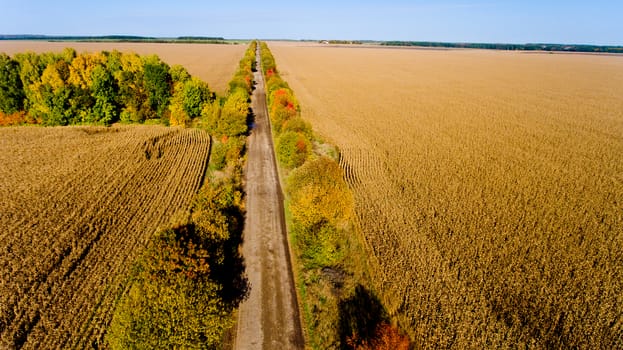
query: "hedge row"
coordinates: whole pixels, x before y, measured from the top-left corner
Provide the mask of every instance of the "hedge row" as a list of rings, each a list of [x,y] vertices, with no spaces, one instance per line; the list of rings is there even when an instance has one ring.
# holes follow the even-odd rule
[[[378,299],[366,286],[367,277],[365,256],[352,224],[354,205],[352,193],[344,180],[342,170],[337,161],[337,153],[334,147],[323,143],[314,135],[310,124],[301,119],[299,104],[292,90],[280,76],[273,57],[266,43],[261,43],[262,66],[266,80],[267,102],[275,139],[277,158],[286,175],[287,210],[289,214],[288,226],[294,253],[297,282],[308,341],[314,349],[342,348],[351,349],[407,349],[410,341],[389,324],[389,319]]]
[[[250,100],[253,84],[253,73],[256,69],[255,56],[257,41],[252,41],[241,60],[238,68],[229,84],[229,94],[224,98],[217,98],[212,104],[206,104],[196,125],[206,130],[213,136],[210,163],[212,170],[223,170],[225,166],[237,162],[246,149],[246,138],[248,131]]]
[[[293,92],[285,81],[279,76],[273,57],[266,44],[262,42],[261,45],[262,66],[265,77],[267,101],[272,128],[275,137],[276,151],[277,157],[281,165],[290,170],[299,167],[309,158],[312,153],[312,130],[310,124],[301,119],[299,105]]]

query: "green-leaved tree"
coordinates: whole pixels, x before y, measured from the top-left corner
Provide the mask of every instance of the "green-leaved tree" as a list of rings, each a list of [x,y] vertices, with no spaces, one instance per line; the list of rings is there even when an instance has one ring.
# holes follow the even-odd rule
[[[19,63],[3,53],[0,56],[0,111],[9,114],[23,110],[25,96],[22,83],[19,75],[20,71]]]

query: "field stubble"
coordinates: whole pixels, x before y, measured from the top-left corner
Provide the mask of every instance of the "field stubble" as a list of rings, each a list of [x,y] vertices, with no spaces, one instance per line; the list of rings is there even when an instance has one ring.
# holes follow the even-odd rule
[[[375,286],[388,310],[423,348],[476,348],[536,346],[550,347],[610,348],[623,346],[623,191],[623,58],[615,56],[557,55],[458,50],[450,51],[327,47],[275,43],[269,44],[283,75],[300,99],[303,117],[341,149],[341,164],[355,195],[358,223],[369,250]]]
[[[84,348],[98,345],[111,318],[113,304],[127,284],[127,274],[132,263],[155,231],[189,209],[192,199],[202,183],[208,159],[210,139],[206,132],[153,126],[126,127],[0,128],[0,257],[0,347],[49,348]]]

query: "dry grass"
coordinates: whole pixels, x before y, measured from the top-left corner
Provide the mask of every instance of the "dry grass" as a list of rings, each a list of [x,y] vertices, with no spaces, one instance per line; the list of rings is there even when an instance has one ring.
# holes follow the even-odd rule
[[[100,342],[112,313],[113,302],[125,288],[128,270],[152,234],[159,228],[169,224],[190,207],[191,201],[203,181],[210,144],[209,136],[204,131],[148,126],[123,127],[0,128],[0,260],[0,348],[90,348]]]
[[[332,47],[269,43],[281,72],[300,99],[303,117],[341,149],[341,164],[354,191],[358,221],[369,250],[375,286],[389,310],[422,348],[483,348],[532,346],[539,348],[623,348],[623,110],[623,57],[459,50],[434,50]]]
[[[238,62],[246,49],[247,45],[193,44],[145,43],[103,43],[67,42],[18,41],[0,41],[0,51],[12,55],[22,52],[33,51],[37,53],[50,52],[60,52],[67,47],[72,47],[78,52],[99,52],[105,50],[109,51],[116,50],[123,52],[132,52],[142,55],[156,54],[165,62],[171,65],[179,64],[185,67],[191,75],[195,76],[208,83],[211,89],[220,94],[224,94],[228,83],[238,66]]]

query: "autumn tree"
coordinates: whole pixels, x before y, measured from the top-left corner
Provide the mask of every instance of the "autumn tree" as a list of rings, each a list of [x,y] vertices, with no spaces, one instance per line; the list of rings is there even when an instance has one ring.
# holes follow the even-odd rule
[[[312,128],[310,123],[305,121],[301,117],[297,116],[297,117],[292,118],[283,123],[282,128],[282,133],[289,132],[294,132],[303,134],[308,140],[313,140],[313,133]]]
[[[169,109],[171,113],[170,120],[171,125],[185,125],[191,118],[195,118],[200,116],[205,103],[211,103],[214,99],[214,94],[210,92],[208,85],[204,82],[196,78],[188,78],[174,83],[174,92],[170,102]]]
[[[266,43],[263,42],[260,44],[261,48],[261,55],[262,67],[264,71],[264,74],[268,77],[273,74],[276,74],[277,72],[275,60]]]
[[[41,60],[41,56],[36,54],[33,52],[28,52],[26,53],[19,53],[14,56],[14,59],[19,63],[20,69],[19,73],[23,88],[25,97],[24,104],[24,109],[29,113],[34,109],[33,102],[36,98],[37,92],[37,85],[40,81],[41,75],[46,67],[46,63]]]
[[[240,61],[239,66],[233,78],[229,83],[229,91],[233,91],[237,89],[242,89],[246,90],[248,94],[251,94],[253,85],[253,73],[255,62],[254,55],[250,53],[250,50],[247,50],[242,60]]]
[[[56,55],[57,59],[62,60],[69,64],[77,57],[77,53],[75,49],[70,47],[65,47],[60,54]]]
[[[183,83],[192,78],[191,77],[191,76],[186,69],[186,68],[180,65],[175,65],[171,66],[170,71],[171,78],[174,83],[181,82]]]
[[[249,109],[248,93],[242,89],[236,89],[227,96],[220,113],[220,117],[217,122],[216,132],[222,135],[232,136],[236,136],[244,134],[248,131],[247,120]]]
[[[221,104],[223,100],[223,97],[218,97],[210,103],[205,103],[202,109],[201,116],[201,123],[202,127],[206,129],[210,134],[216,135],[221,134],[218,127],[222,108]]]
[[[216,96],[209,89],[208,84],[197,78],[191,78],[184,83],[183,94],[183,107],[186,112],[192,119],[200,116],[204,104],[208,102],[212,102]]]
[[[301,166],[292,171],[287,180],[287,191],[290,198],[290,210],[292,215],[293,227],[296,243],[299,246],[304,264],[309,267],[316,267],[331,266],[339,262],[341,254],[340,246],[343,242],[343,235],[339,233],[347,226],[353,210],[353,198],[342,176],[342,170],[334,160],[324,156],[314,159],[310,159]]]
[[[290,90],[289,86],[281,77],[277,75],[273,75],[272,77],[266,79],[266,90],[267,102],[269,106],[273,104],[273,93],[277,90],[281,89],[285,89]]]
[[[233,91],[237,89],[242,89],[246,90],[249,95],[252,91],[253,81],[253,76],[250,70],[249,71],[241,69],[240,68],[229,83],[229,91]]]
[[[411,348],[410,340],[407,336],[402,334],[398,328],[390,324],[387,312],[376,295],[362,285],[357,285],[353,293],[349,297],[344,299],[339,302],[340,317],[339,318],[339,333],[343,344],[343,348],[355,350],[407,350]]]
[[[277,156],[281,165],[289,169],[292,169],[301,166],[310,155],[312,150],[312,146],[311,143],[305,134],[293,131],[288,131],[283,133],[277,138],[276,147]]]
[[[255,69],[256,60],[255,59],[255,51],[256,43],[252,42],[249,47],[245,52],[244,56],[239,63],[239,67],[234,75],[232,79],[229,83],[229,91],[233,91],[237,89],[245,89],[249,95],[251,94],[253,85],[253,72]]]
[[[368,348],[372,350],[409,350],[411,346],[410,339],[406,335],[402,334],[397,327],[394,327],[387,323],[383,323],[378,326],[375,333],[375,337],[370,341]]]
[[[123,53],[117,50],[112,50],[114,51],[110,52],[105,51],[101,53],[106,57],[105,65],[108,71],[117,79],[118,72],[120,72],[123,68],[122,61]]]
[[[154,236],[146,251],[135,267],[135,276],[129,291],[117,305],[107,336],[108,342],[112,349],[146,348],[215,348],[221,343],[224,331],[232,326],[233,320],[229,315],[228,307],[220,296],[223,287],[211,278],[210,253],[202,240],[196,235],[192,225],[185,225],[166,230]]]
[[[121,70],[116,71],[115,75],[119,88],[119,101],[122,107],[120,117],[121,121],[126,122],[142,122],[152,115],[148,100],[148,92],[145,86],[144,75],[144,63],[140,56],[136,54],[123,54],[121,58]]]
[[[92,74],[94,69],[101,65],[105,64],[106,58],[102,53],[92,53],[94,54],[84,53],[77,56],[71,61],[70,70],[70,75],[68,82],[82,89],[89,89],[92,84]]]
[[[242,223],[237,215],[227,215],[240,210],[243,205],[243,194],[240,188],[238,188],[234,182],[228,181],[221,181],[205,186],[201,189],[194,202],[193,209],[192,219],[195,224],[198,237],[212,245],[229,239],[231,235],[242,227]]]
[[[177,126],[179,125],[184,126],[190,119],[190,117],[184,108],[184,87],[186,82],[190,79],[190,75],[184,67],[180,65],[175,65],[170,68],[170,73],[173,86],[173,93],[169,105],[170,116],[169,120],[170,126]]]
[[[68,64],[64,60],[59,60],[55,62],[48,64],[42,73],[40,81],[33,83],[33,95],[31,101],[31,113],[39,117],[44,125],[66,125],[72,121],[73,115],[70,102],[71,92],[71,88],[67,82],[70,73]]]
[[[298,115],[298,104],[291,90],[287,88],[280,88],[271,93],[270,111],[271,119],[274,130],[279,134],[282,130],[284,123]]]
[[[169,122],[171,126],[184,126],[190,121],[190,117],[184,108],[184,82],[174,82],[174,92],[171,98],[169,106],[170,115]]]

